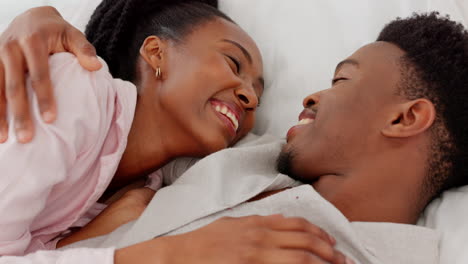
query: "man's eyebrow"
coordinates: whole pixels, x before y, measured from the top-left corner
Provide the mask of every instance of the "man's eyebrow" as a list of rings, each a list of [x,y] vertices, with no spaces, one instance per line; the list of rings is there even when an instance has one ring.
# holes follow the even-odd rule
[[[348,59],[344,60],[337,64],[335,71],[335,75],[343,65],[348,64],[355,65],[353,66],[359,67],[359,62],[353,59]]]
[[[232,44],[239,48],[247,59],[250,64],[254,63],[253,62],[252,57],[248,51],[240,44],[234,41],[226,39],[224,39],[221,41],[230,43]]]

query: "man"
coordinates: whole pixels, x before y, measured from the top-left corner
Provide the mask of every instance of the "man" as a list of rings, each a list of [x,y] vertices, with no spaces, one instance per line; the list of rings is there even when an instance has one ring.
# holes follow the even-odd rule
[[[297,186],[280,175],[269,177],[244,177],[240,174],[229,174],[229,161],[225,161],[223,181],[232,191],[222,195],[200,187],[191,180],[209,167],[210,162],[221,162],[215,158],[201,161],[180,178],[178,182],[159,193],[139,220],[118,230],[97,243],[119,245],[141,241],[158,235],[183,233],[200,227],[222,216],[281,213],[288,215],[302,216],[323,228],[337,238],[339,249],[361,263],[437,263],[437,240],[435,234],[428,230],[409,225],[381,224],[387,222],[414,225],[420,213],[430,201],[445,189],[466,184],[467,138],[464,127],[468,112],[464,103],[468,80],[468,33],[458,24],[434,13],[426,15],[415,15],[407,19],[394,21],[385,27],[376,42],[363,47],[337,66],[331,89],[307,96],[299,125],[292,128],[278,160],[278,170],[311,186],[303,185],[266,197],[263,193],[258,201],[240,204],[258,194],[285,185],[292,187]],[[241,172],[246,175],[262,174],[270,176],[274,173],[266,169],[278,145],[266,144],[253,151],[249,146],[242,149],[224,151],[218,155],[228,155],[231,160],[258,158]],[[187,188],[187,195],[175,202],[174,209],[162,209],[173,198],[176,190]],[[204,190],[208,197],[202,207],[186,202],[187,198],[195,197]],[[235,192],[242,190],[226,183],[250,184],[260,187],[241,194]],[[180,209],[188,209],[179,215],[182,219],[169,222],[169,212],[184,211]],[[220,171],[214,171],[212,177],[219,176]],[[215,201],[221,197],[225,197],[225,201]]]
[[[305,111],[300,115],[302,125],[292,128],[288,134],[288,141],[279,160],[279,171],[304,182],[310,182],[319,193],[330,201],[352,221],[375,221],[380,222],[415,223],[420,213],[431,200],[446,189],[467,184],[468,140],[465,124],[468,114],[465,96],[468,92],[468,35],[461,25],[433,13],[429,15],[416,15],[408,19],[394,21],[384,28],[376,42],[363,47],[337,66],[331,88],[309,96],[304,100]]]

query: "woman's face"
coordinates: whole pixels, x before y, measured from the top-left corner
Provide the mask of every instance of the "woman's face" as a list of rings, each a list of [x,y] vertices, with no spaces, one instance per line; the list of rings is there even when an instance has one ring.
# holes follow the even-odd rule
[[[223,19],[215,19],[197,27],[178,44],[168,41],[160,56],[161,60],[160,66],[162,73],[162,77],[156,81],[156,86],[153,99],[156,103],[155,114],[160,115],[165,115],[165,123],[160,125],[170,133],[191,150],[191,155],[205,155],[230,146],[244,136],[252,129],[255,119],[255,112],[263,91],[263,68],[261,55],[254,41],[238,26]]]

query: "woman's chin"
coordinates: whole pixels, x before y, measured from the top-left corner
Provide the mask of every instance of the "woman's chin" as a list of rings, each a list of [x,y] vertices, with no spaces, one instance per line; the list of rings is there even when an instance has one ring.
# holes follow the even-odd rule
[[[213,134],[210,135],[205,133],[203,137],[197,137],[198,139],[198,149],[196,157],[197,156],[206,156],[213,153],[229,147],[233,141],[234,140],[228,139],[227,139],[225,135]]]

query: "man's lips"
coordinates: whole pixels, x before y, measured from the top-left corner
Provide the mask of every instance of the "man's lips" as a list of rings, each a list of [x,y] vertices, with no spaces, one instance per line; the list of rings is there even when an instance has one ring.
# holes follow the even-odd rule
[[[314,122],[316,117],[316,112],[310,109],[307,108],[303,110],[299,116],[299,120],[298,124],[294,126],[288,131],[287,136],[288,142],[289,140],[299,129],[308,124],[310,124]]]
[[[315,120],[316,116],[316,112],[314,110],[307,108],[303,110],[299,116],[299,121],[300,121],[304,119],[310,119]]]

